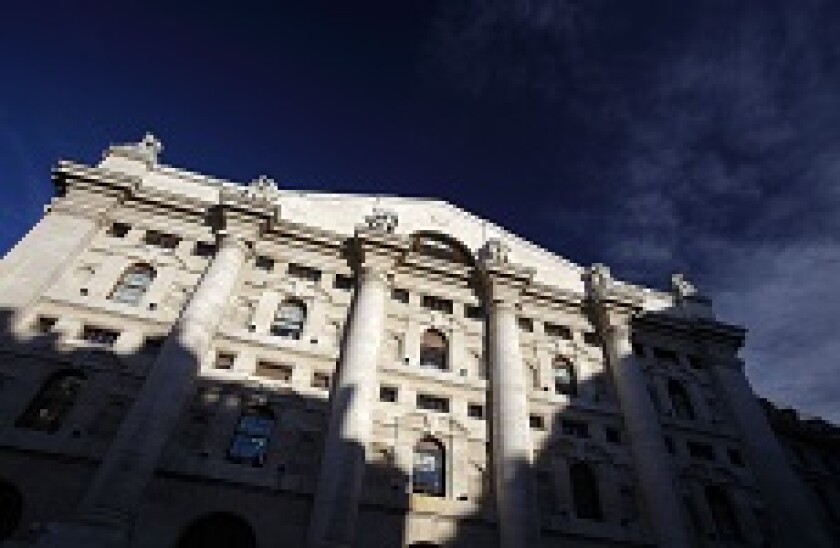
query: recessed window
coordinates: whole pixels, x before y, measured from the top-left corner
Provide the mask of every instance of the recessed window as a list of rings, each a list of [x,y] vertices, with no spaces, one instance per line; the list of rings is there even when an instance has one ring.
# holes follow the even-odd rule
[[[715,528],[717,539],[723,541],[741,541],[743,537],[733,504],[723,487],[717,486],[707,486],[705,489],[706,500]]]
[[[468,404],[467,413],[469,417],[475,419],[480,419],[478,420],[484,419],[484,406],[479,404]]]
[[[744,461],[741,453],[738,449],[734,448],[728,448],[727,452],[730,463],[738,467],[744,467]]]
[[[703,368],[703,361],[701,357],[694,355],[688,355],[687,358],[688,363],[691,368],[698,370]]]
[[[354,277],[340,274],[336,274],[334,279],[333,288],[346,291],[352,290],[354,286]]]
[[[85,342],[104,345],[112,346],[119,336],[119,332],[114,330],[91,326],[84,326],[82,334],[82,338]]]
[[[432,496],[441,497],[445,496],[445,452],[444,447],[439,441],[432,438],[424,438],[415,445],[412,472],[412,492]]]
[[[568,340],[572,340],[572,332],[568,327],[550,323],[544,323],[544,331],[545,335],[555,338],[560,338]]]
[[[392,300],[396,301],[403,304],[408,304],[409,300],[409,292],[404,289],[394,288],[391,292],[391,296]]]
[[[530,428],[538,430],[545,430],[545,425],[544,418],[540,415],[535,415],[531,414],[533,415],[529,415],[529,424]]]
[[[398,391],[396,387],[382,385],[384,386],[380,386],[379,396],[380,402],[393,403],[397,402],[398,396]]]
[[[654,348],[653,351],[654,356],[657,361],[667,364],[676,365],[678,362],[678,357],[677,353],[671,350],[659,348]]]
[[[554,361],[553,367],[554,385],[556,394],[564,394],[570,396],[576,396],[577,390],[576,377],[573,365],[569,361],[562,357],[558,356]]]
[[[448,369],[448,343],[446,337],[439,331],[433,329],[425,330],[421,343],[420,354],[420,366],[424,368],[443,370]]]
[[[172,250],[176,248],[180,242],[181,238],[178,236],[172,234],[164,233],[153,230],[150,230],[146,232],[144,239],[144,243],[148,245],[152,245],[160,248]]]
[[[255,266],[257,269],[269,272],[273,270],[275,262],[271,257],[264,256],[259,254],[255,259]]]
[[[465,317],[469,319],[478,320],[483,320],[485,316],[483,307],[479,305],[465,305]]]
[[[141,350],[142,353],[150,356],[154,356],[158,354],[161,350],[166,340],[166,336],[150,336],[144,338],[143,343]]]
[[[265,360],[258,360],[255,373],[258,376],[285,382],[289,382],[292,380],[293,368],[291,365]]]
[[[599,335],[595,332],[583,332],[583,339],[584,343],[590,346],[599,347],[601,342]]]
[[[603,517],[600,501],[599,484],[594,468],[588,463],[580,461],[570,465],[570,479],[576,518],[600,521]]]
[[[453,302],[450,300],[434,296],[425,295],[422,299],[422,307],[429,310],[451,314],[453,310]]]
[[[49,317],[39,316],[35,323],[35,329],[37,333],[42,334],[47,334],[52,332],[57,322],[57,318],[53,317]]]
[[[217,248],[215,243],[199,241],[195,245],[193,251],[193,255],[201,257],[208,258],[212,257],[216,254]]]
[[[268,455],[268,449],[270,438],[275,422],[275,417],[272,411],[266,407],[258,406],[249,409],[242,413],[237,423],[228,452],[228,460],[242,464],[246,464],[256,467],[260,467],[264,465]]]
[[[416,401],[416,408],[424,410],[445,413],[449,413],[449,399],[425,394],[417,394]]]
[[[148,264],[138,263],[127,268],[123,273],[110,295],[109,299],[115,302],[136,306],[149,288],[156,275],[155,269]]]
[[[588,425],[584,422],[571,419],[562,419],[561,423],[562,433],[565,435],[581,438],[588,438],[589,436]]]
[[[50,376],[43,385],[36,396],[16,423],[16,427],[51,432],[57,431],[69,413],[76,403],[79,394],[86,380],[85,376],[81,371],[73,370],[62,370]]]
[[[712,446],[704,443],[692,441],[688,441],[687,446],[689,454],[691,457],[704,460],[715,460],[714,451]]]
[[[231,370],[233,366],[235,360],[235,356],[233,353],[221,352],[217,354],[214,364],[215,369]]]
[[[132,227],[128,224],[122,223],[117,223],[112,224],[107,232],[108,236],[119,238],[124,238],[128,234]]]
[[[688,392],[684,385],[680,382],[674,379],[670,379],[667,386],[672,408],[676,417],[680,419],[689,420],[694,420],[695,415]]]
[[[644,357],[645,353],[644,351],[644,347],[640,344],[636,342],[631,342],[632,353],[637,357]]]
[[[312,387],[321,390],[329,390],[331,378],[329,374],[324,372],[313,372]]]
[[[620,431],[618,428],[607,426],[605,429],[605,435],[607,442],[614,444],[621,444],[621,436]]]
[[[519,317],[517,321],[519,328],[522,332],[532,333],[534,328],[533,324],[533,320],[529,318]]]
[[[670,454],[675,454],[676,452],[676,448],[674,442],[672,438],[668,436],[664,436],[663,440],[667,450]]]
[[[318,282],[321,277],[321,271],[317,269],[310,267],[292,263],[288,264],[288,274],[293,277],[312,282]]]
[[[295,340],[299,340],[302,334],[306,318],[306,308],[303,302],[296,299],[290,299],[285,301],[279,306],[274,318],[270,327],[270,332],[272,335]]]

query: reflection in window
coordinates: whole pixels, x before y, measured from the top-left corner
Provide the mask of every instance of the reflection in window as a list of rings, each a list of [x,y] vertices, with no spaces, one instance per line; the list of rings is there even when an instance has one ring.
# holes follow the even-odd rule
[[[16,426],[24,428],[49,432],[54,432],[59,429],[62,423],[73,407],[86,378],[79,370],[64,370],[56,373],[49,377],[30,405],[18,420]]]
[[[292,299],[283,302],[278,309],[271,325],[270,331],[272,335],[298,340],[301,336],[306,318],[306,307],[301,301]]]
[[[420,366],[442,370],[446,370],[448,366],[447,362],[448,346],[445,336],[437,330],[429,329],[423,335],[420,352]]]
[[[571,465],[570,470],[570,475],[575,511],[576,516],[581,519],[602,520],[602,512],[600,502],[598,483],[595,473],[591,466],[587,462],[578,461]]]
[[[135,264],[126,269],[114,288],[109,298],[111,301],[132,305],[137,305],[150,286],[156,275],[155,269],[146,264]]]
[[[668,392],[674,413],[677,418],[689,420],[693,420],[695,416],[687,390],[683,384],[671,378],[668,382]]]
[[[564,358],[559,357],[554,360],[553,370],[555,389],[556,393],[572,396],[576,395],[577,389],[574,368],[572,364]]]
[[[251,465],[256,467],[263,466],[267,457],[270,437],[275,421],[274,415],[270,409],[261,406],[248,409],[239,418],[228,452],[228,459],[234,462]]]
[[[433,496],[443,497],[445,493],[445,451],[442,445],[436,440],[429,438],[419,441],[415,447],[412,476],[413,493],[421,493]]]
[[[741,531],[731,502],[724,489],[718,486],[706,486],[705,491],[706,499],[712,519],[714,523],[718,539],[726,541],[740,541],[742,537]]]

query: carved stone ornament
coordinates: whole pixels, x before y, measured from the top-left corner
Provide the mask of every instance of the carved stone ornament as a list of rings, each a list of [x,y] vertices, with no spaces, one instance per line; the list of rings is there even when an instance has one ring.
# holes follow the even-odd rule
[[[589,272],[590,285],[593,291],[604,291],[609,287],[612,276],[609,267],[605,266],[606,265],[596,263],[591,266]]]
[[[113,145],[104,153],[104,157],[111,155],[121,156],[141,161],[151,168],[157,164],[159,154],[163,151],[163,146],[160,140],[155,137],[152,133],[147,132],[139,142],[126,144]]]
[[[671,278],[672,291],[680,298],[688,297],[697,295],[697,289],[691,282],[687,280],[683,274],[679,273],[674,273]]]
[[[366,216],[365,219],[367,226],[370,230],[383,233],[393,233],[398,224],[398,216],[394,211],[375,207],[370,215]]]
[[[481,249],[480,254],[481,259],[487,262],[501,264],[509,262],[510,249],[501,239],[493,238],[488,240]]]
[[[272,179],[264,175],[262,175],[249,183],[245,190],[247,196],[253,199],[256,199],[270,201],[278,195],[279,191],[276,182]]]

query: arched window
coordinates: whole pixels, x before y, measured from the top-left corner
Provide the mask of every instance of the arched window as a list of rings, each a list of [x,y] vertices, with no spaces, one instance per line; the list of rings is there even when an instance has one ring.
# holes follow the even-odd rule
[[[602,513],[600,501],[598,481],[595,473],[591,466],[585,462],[579,461],[572,464],[570,468],[570,476],[575,512],[576,516],[581,519],[602,520]]]
[[[82,372],[75,370],[62,370],[49,377],[33,400],[18,420],[16,424],[17,427],[50,432],[54,432],[59,429],[63,421],[74,405],[81,389],[86,379]]]
[[[420,366],[442,370],[448,369],[448,344],[445,336],[440,332],[433,329],[429,329],[423,334],[420,351]]]
[[[705,487],[705,494],[710,513],[716,529],[718,539],[726,541],[738,541],[742,540],[742,535],[734,509],[730,500],[723,487],[711,485]]]
[[[291,299],[283,302],[279,307],[276,313],[270,329],[271,334],[282,337],[296,340],[300,339],[306,319],[306,307],[303,302],[295,299]]]
[[[553,369],[555,392],[559,394],[563,394],[571,396],[575,396],[577,392],[577,386],[575,373],[573,365],[569,361],[562,357],[558,357],[554,360]]]
[[[252,528],[243,518],[228,512],[214,512],[201,517],[192,522],[183,533],[178,541],[177,548],[257,548],[256,538]]]
[[[267,457],[270,438],[275,422],[275,416],[271,410],[263,406],[248,408],[240,417],[235,429],[228,452],[228,460],[257,467],[264,466]]]
[[[668,391],[673,410],[677,418],[692,420],[696,417],[687,391],[683,384],[671,378],[668,382]]]
[[[412,235],[412,250],[424,256],[440,260],[469,265],[473,263],[472,255],[466,246],[452,237],[443,234],[432,232],[418,232]]]
[[[137,305],[150,286],[156,275],[155,269],[146,264],[135,264],[126,269],[114,288],[110,296],[110,300],[121,303],[132,305]]]
[[[442,498],[445,494],[445,449],[436,439],[427,438],[418,442],[414,450],[414,455],[412,477],[412,489],[414,493],[421,493]]]
[[[23,498],[19,490],[13,485],[5,481],[0,480],[0,541],[8,539],[18,527],[20,523],[23,511]]]

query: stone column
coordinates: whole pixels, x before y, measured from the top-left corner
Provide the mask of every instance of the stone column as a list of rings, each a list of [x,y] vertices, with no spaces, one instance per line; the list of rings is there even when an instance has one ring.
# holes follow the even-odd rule
[[[534,545],[537,541],[539,517],[531,505],[531,447],[528,406],[528,379],[521,351],[515,304],[523,287],[529,282],[531,272],[509,263],[507,246],[497,240],[489,240],[482,251],[484,271],[488,290],[488,346],[492,411],[492,439],[495,492],[501,548],[515,548]]]
[[[340,364],[331,396],[331,413],[309,528],[309,545],[314,548],[349,547],[355,543],[355,525],[363,483],[367,451],[372,429],[372,414],[377,388],[377,371],[380,349],[384,336],[385,308],[389,285],[387,275],[397,256],[407,248],[405,241],[392,233],[397,224],[396,214],[386,210],[375,209],[365,220],[368,225],[357,227],[354,241],[357,264],[357,286],[349,320]]]
[[[39,546],[73,547],[80,546],[94,548],[125,545],[132,518],[140,503],[142,495],[153,475],[163,449],[193,391],[200,360],[208,353],[224,308],[228,302],[245,259],[246,247],[243,241],[232,235],[226,235],[214,260],[204,275],[187,306],[173,328],[150,371],[136,400],[111,444],[78,511],[76,524],[56,524],[52,533],[39,540]]]
[[[789,463],[788,458],[771,428],[764,411],[752,390],[745,375],[742,362],[736,358],[712,363],[711,369],[720,391],[741,434],[751,467],[755,473],[769,513],[773,530],[772,546],[797,546],[824,547],[835,546],[819,518],[819,512],[810,499],[802,482]]]
[[[658,416],[649,395],[644,374],[632,351],[630,337],[629,318],[611,314],[602,310],[604,318],[602,329],[605,333],[607,356],[630,440],[630,447],[639,484],[658,545],[663,547],[674,548],[690,546],[689,528],[684,518],[681,501],[676,488],[672,464],[664,443],[663,433]]]
[[[332,393],[331,413],[310,526],[310,545],[317,548],[326,547],[352,546],[355,535],[354,529],[363,481],[366,451],[372,428],[372,413],[377,385],[377,364],[384,331],[385,306],[388,284],[385,270],[376,266],[362,266],[357,273],[358,287],[346,338],[343,356]]]

